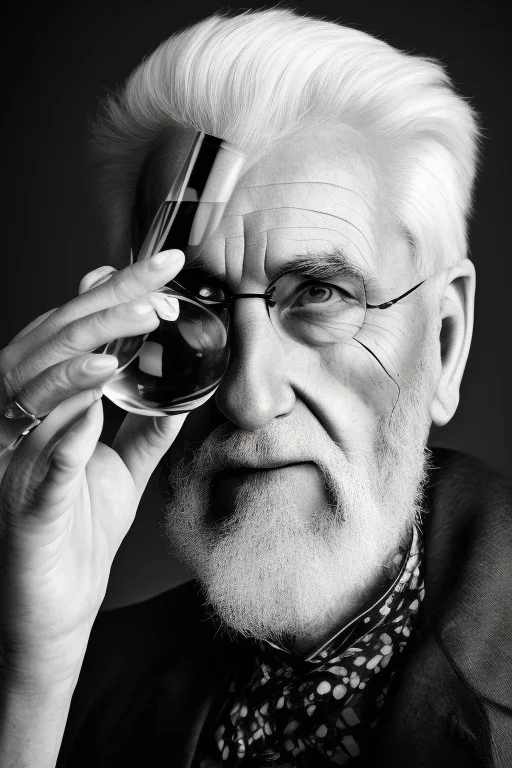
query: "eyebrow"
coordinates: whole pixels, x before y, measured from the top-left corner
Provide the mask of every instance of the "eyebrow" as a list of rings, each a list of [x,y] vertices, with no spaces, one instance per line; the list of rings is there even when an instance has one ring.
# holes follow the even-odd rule
[[[337,247],[330,250],[314,253],[298,254],[290,258],[269,276],[273,282],[283,275],[291,273],[321,280],[344,277],[363,280],[368,276],[367,271],[360,268],[349,259],[341,248]]]
[[[314,253],[305,253],[292,256],[277,269],[271,270],[268,274],[269,283],[272,283],[285,274],[298,274],[315,279],[324,280],[343,277],[362,280],[364,282],[371,280],[370,272],[362,269],[349,259],[342,249],[337,246],[332,249]],[[206,265],[200,255],[185,265],[185,269],[199,269],[207,275],[225,283],[226,275],[214,271]]]

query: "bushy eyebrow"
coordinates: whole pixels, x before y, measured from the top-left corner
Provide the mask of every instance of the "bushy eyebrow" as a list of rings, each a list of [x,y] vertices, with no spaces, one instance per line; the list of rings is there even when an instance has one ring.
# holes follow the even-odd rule
[[[343,277],[365,281],[369,276],[366,270],[363,270],[352,262],[341,249],[335,248],[332,250],[293,256],[269,275],[272,282],[285,274],[293,273],[319,280],[325,280]]]
[[[305,253],[292,256],[274,270],[268,271],[269,284],[285,274],[295,274],[318,280],[327,280],[337,278],[348,278],[354,280],[359,279],[365,283],[371,279],[370,273],[353,263],[339,246],[326,251]],[[201,257],[196,257],[185,265],[185,269],[198,269],[206,275],[221,282],[225,282],[226,275],[214,271],[204,263]]]

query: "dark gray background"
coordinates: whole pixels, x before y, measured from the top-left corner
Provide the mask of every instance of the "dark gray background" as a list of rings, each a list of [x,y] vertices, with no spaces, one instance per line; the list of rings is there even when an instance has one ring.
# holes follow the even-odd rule
[[[2,100],[4,106],[2,141],[3,222],[0,323],[1,347],[35,316],[73,296],[83,273],[110,261],[94,197],[94,187],[88,155],[88,121],[95,115],[100,98],[120,85],[140,59],[174,31],[222,7],[213,2],[176,4],[161,0],[110,0],[62,3],[48,1],[43,4],[21,4],[4,20]],[[510,396],[511,264],[509,253],[510,200],[509,103],[509,56],[505,41],[505,4],[494,2],[415,2],[352,0],[345,2],[296,3],[293,7],[338,20],[377,35],[401,49],[437,57],[444,62],[461,92],[471,99],[481,116],[484,135],[483,154],[471,234],[471,251],[478,273],[477,316],[474,341],[463,386],[460,408],[450,425],[432,435],[433,444],[454,447],[476,456],[512,477],[510,442],[512,407]],[[106,605],[130,602],[162,590],[184,578],[185,573],[169,556],[158,526],[159,498],[154,482],[144,497],[136,521],[115,560]],[[107,420],[110,430],[118,417],[113,406],[106,405]]]

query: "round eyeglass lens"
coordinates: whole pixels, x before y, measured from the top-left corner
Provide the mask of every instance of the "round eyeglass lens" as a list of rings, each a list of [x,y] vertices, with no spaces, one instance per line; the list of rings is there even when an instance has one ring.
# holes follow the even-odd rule
[[[274,325],[288,335],[301,342],[313,346],[325,346],[338,343],[352,338],[357,334],[364,322],[366,311],[366,295],[363,281],[358,275],[352,275],[323,279],[308,277],[290,272],[283,275],[269,286],[268,291],[272,304],[268,310]]]
[[[104,352],[118,357],[119,366],[115,376],[103,388],[106,395],[114,402],[126,410],[144,415],[164,415],[189,411],[201,405],[214,391],[225,373],[229,359],[228,334],[229,314],[226,309],[213,310],[189,296],[180,294],[169,288],[163,288],[155,297],[156,311],[160,318],[160,324],[156,330],[143,336],[125,338],[107,345]]]

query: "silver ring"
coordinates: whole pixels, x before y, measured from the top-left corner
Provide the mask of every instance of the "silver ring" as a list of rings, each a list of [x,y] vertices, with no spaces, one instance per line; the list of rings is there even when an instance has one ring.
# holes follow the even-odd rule
[[[42,419],[29,412],[13,397],[5,407],[0,418],[3,421],[8,433],[7,438],[10,442],[4,446],[0,446],[0,453],[3,452],[2,448],[13,451],[30,432],[41,423]]]

